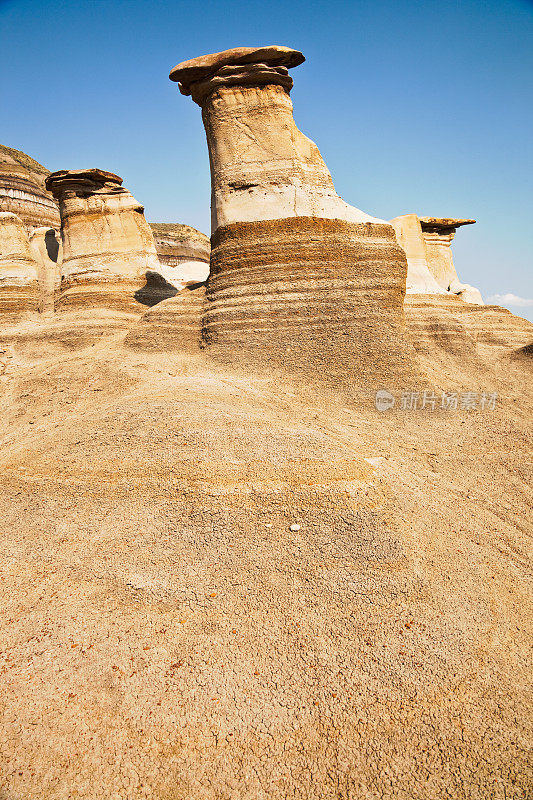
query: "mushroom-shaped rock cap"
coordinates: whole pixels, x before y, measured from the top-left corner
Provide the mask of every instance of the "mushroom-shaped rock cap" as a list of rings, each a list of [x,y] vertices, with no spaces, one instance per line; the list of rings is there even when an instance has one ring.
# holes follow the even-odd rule
[[[190,94],[189,88],[191,83],[203,80],[214,74],[224,66],[237,66],[253,64],[265,64],[272,67],[282,67],[291,68],[297,66],[305,61],[303,54],[296,50],[283,46],[274,46],[256,47],[241,47],[203,56],[180,63],[172,69],[169,76],[172,81],[179,82],[182,94]]]
[[[56,192],[60,192],[69,188],[82,188],[93,189],[106,183],[112,183],[118,186],[122,184],[123,180],[119,175],[96,168],[72,170],[62,170],[51,173],[45,180],[46,188],[56,196]]]
[[[448,231],[453,230],[461,226],[466,225],[475,224],[476,220],[472,219],[466,219],[423,217],[419,217],[421,225],[423,230],[435,230]]]

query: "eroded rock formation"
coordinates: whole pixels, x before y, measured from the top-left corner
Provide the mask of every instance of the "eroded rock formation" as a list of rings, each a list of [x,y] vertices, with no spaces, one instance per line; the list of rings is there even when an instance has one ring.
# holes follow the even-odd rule
[[[23,221],[17,216],[10,212],[0,212],[0,314],[18,317],[22,313],[29,311],[37,311],[39,299],[38,265],[32,254],[29,241]]]
[[[29,234],[35,228],[43,226],[53,227],[59,230],[60,222],[59,209],[51,194],[45,187],[45,179],[50,171],[21,151],[0,145],[0,211],[12,212],[22,219]]]
[[[209,238],[204,234],[190,226],[176,223],[150,223],[160,265],[160,271],[166,280],[178,289],[182,289],[186,286],[206,281],[209,274],[210,246]]]
[[[62,246],[57,237],[55,229],[42,227],[34,230],[30,236],[30,248],[33,258],[38,263],[40,291],[40,298],[39,309],[43,312],[50,313],[54,311],[55,302],[55,296],[60,287],[61,277]]]
[[[395,218],[390,222],[394,228],[398,242],[406,252],[408,266],[406,287],[408,294],[449,294],[457,296],[465,302],[482,305],[483,301],[479,290],[469,285],[460,282],[454,265],[450,246],[457,228],[463,225],[475,224],[475,220],[445,218],[419,217],[415,214],[407,214]]]
[[[204,321],[204,339],[217,352],[234,360],[244,358],[257,364],[282,365],[294,370],[305,368],[323,376],[357,376],[406,370],[407,351],[402,341],[402,308],[407,264],[390,225],[346,204],[335,192],[332,179],[316,145],[301,133],[294,123],[289,93],[293,83],[287,70],[303,62],[302,54],[288,47],[240,48],[187,61],[172,69],[171,79],[179,82],[180,90],[201,105],[210,157],[212,186],[212,250],[207,309]]]
[[[120,176],[98,169],[66,170],[53,173],[46,178],[46,186],[59,202],[61,217],[61,235],[63,248],[61,305],[83,304],[128,307],[136,306],[135,293],[143,284],[147,271],[159,272],[159,263],[151,231],[143,215],[143,208],[123,186]]]

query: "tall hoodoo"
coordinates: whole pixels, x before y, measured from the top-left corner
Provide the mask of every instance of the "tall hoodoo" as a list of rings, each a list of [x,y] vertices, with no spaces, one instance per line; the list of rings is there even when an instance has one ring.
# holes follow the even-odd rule
[[[143,286],[146,272],[159,272],[159,264],[151,230],[143,215],[144,209],[122,185],[122,178],[112,173],[97,169],[64,170],[53,173],[46,178],[46,186],[59,202],[61,217],[61,235],[63,247],[61,304],[75,305],[87,301],[91,304],[119,307],[136,307],[135,292]]]
[[[406,257],[396,242],[392,226],[345,203],[335,192],[332,179],[316,145],[300,132],[294,122],[289,94],[293,82],[287,71],[305,61],[301,53],[286,47],[273,46],[258,48],[239,48],[181,63],[170,72],[171,79],[201,107],[211,163],[212,197],[212,250],[207,309],[204,320],[204,339],[229,357],[309,369],[323,373],[368,374],[372,371],[396,371],[405,358],[405,348],[401,342],[402,312],[406,272]]]

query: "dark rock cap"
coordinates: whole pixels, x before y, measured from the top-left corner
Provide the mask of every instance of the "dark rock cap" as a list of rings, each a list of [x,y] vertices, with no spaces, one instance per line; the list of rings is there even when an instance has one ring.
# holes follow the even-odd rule
[[[106,183],[113,183],[119,186],[122,184],[123,180],[119,175],[96,168],[72,170],[61,170],[51,173],[46,179],[45,184],[47,189],[52,192],[55,197],[57,190],[62,191],[69,188],[83,188],[92,189],[96,186],[101,186]]]
[[[419,217],[422,229],[423,230],[432,231],[436,231],[440,230],[444,232],[452,230],[464,225],[476,224],[476,220],[472,219],[465,219],[425,217]]]
[[[202,56],[180,63],[172,69],[169,76],[172,81],[179,82],[183,88],[183,94],[189,94],[187,90],[191,83],[202,80],[214,74],[224,66],[237,66],[253,64],[265,64],[272,67],[281,67],[291,68],[297,66],[305,61],[303,54],[296,50],[283,46],[275,46],[255,47],[243,47],[231,49],[221,52]]]

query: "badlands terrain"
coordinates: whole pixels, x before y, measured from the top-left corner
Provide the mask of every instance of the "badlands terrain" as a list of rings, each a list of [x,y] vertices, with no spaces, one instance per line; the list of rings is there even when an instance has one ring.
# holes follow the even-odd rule
[[[523,800],[531,790],[531,491],[532,325],[502,308],[484,305],[476,289],[458,281],[448,248],[456,227],[470,221],[407,215],[389,226],[338,199],[317,147],[293,128],[287,69],[302,62],[297,51],[272,47],[233,50],[178,65],[171,75],[204,109],[215,195],[210,277],[205,282],[206,240],[191,228],[146,224],[141,207],[115,174],[97,170],[65,170],[31,180],[8,163],[2,229],[10,232],[0,263],[1,500],[0,793],[2,800],[424,800],[438,798]],[[41,195],[61,212],[59,251],[43,250],[43,219],[27,217]],[[234,161],[231,142],[258,126],[237,148],[242,157]],[[382,411],[375,407],[377,391],[393,397]]]

